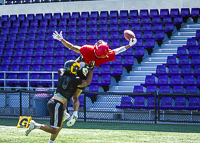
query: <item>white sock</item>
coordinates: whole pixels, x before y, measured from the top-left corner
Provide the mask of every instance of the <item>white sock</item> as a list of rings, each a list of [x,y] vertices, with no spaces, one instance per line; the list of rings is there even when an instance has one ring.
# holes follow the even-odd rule
[[[78,112],[79,111],[75,111],[74,110],[73,115],[77,116]]]
[[[53,143],[55,141],[49,140],[49,143]]]
[[[41,125],[42,124],[36,123],[35,124],[36,128],[40,129]]]

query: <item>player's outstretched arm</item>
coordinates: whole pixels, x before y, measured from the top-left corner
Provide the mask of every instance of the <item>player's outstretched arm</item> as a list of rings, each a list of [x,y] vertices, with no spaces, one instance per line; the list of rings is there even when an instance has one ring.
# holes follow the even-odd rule
[[[80,48],[82,47],[75,45],[74,45],[71,43],[67,41],[63,38],[62,32],[61,30],[60,34],[56,31],[55,31],[52,36],[53,36],[53,38],[62,42],[65,46],[71,50],[75,51],[76,53],[80,53]]]

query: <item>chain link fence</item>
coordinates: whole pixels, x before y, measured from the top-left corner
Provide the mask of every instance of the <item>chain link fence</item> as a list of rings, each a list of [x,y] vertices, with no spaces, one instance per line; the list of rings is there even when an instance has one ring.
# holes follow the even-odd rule
[[[145,93],[124,93],[102,92],[93,92],[83,91],[79,98],[80,102],[79,115],[79,121],[87,121],[110,122],[140,123],[174,122],[181,123],[200,123],[199,102],[199,94],[189,94],[191,95],[183,94]],[[47,103],[49,99],[53,96],[54,92],[52,91],[36,91],[20,90],[16,91],[8,90],[2,90],[0,93],[0,116],[3,118],[7,117],[10,118],[22,116],[32,116],[32,118],[43,119],[49,119],[49,114],[47,108]],[[73,107],[69,107],[70,115],[73,111]]]

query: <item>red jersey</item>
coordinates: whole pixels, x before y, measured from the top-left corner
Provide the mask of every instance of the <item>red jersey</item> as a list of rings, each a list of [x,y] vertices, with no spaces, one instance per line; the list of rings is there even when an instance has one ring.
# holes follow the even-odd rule
[[[96,67],[104,63],[109,62],[115,60],[116,54],[115,56],[115,52],[110,49],[107,57],[105,58],[98,58],[95,56],[94,49],[94,45],[83,45],[80,49],[80,53],[81,53],[85,62],[89,65],[90,60],[91,61],[95,61],[95,67]]]

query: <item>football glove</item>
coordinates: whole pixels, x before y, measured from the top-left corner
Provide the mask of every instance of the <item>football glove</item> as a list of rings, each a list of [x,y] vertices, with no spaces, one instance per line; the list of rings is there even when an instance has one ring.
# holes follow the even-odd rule
[[[78,115],[73,115],[69,118],[69,122],[68,120],[66,125],[69,127],[75,124],[76,121],[78,117]]]
[[[137,39],[135,38],[133,39],[132,37],[129,42],[129,46],[132,46],[136,44],[137,43]]]
[[[63,122],[69,118],[71,116],[69,115],[71,114],[67,113],[66,109],[64,112],[63,110]]]
[[[53,35],[52,35],[54,39],[61,41],[63,38],[62,32],[61,30],[60,35],[56,30],[54,34],[53,32]]]
[[[89,64],[88,69],[93,70],[95,67],[95,61],[90,61]]]

